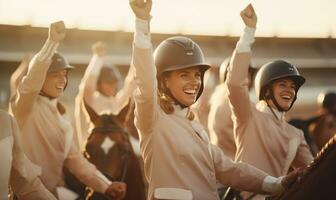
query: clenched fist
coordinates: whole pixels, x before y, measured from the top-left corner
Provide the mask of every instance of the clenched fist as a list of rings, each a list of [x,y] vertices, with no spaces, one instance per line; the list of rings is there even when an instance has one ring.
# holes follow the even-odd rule
[[[257,18],[257,16],[252,5],[250,3],[248,6],[241,11],[240,15],[246,26],[248,26],[252,28],[256,28]]]
[[[66,30],[65,25],[63,21],[57,21],[59,22],[51,23],[49,29],[49,34],[48,39],[52,41],[57,42],[57,43],[63,40],[65,37]]]
[[[150,18],[150,13],[152,5],[152,0],[130,0],[130,5],[133,11],[133,12],[136,16],[138,18],[145,20],[149,20]]]
[[[92,53],[98,55],[100,57],[101,57],[105,56],[107,52],[106,48],[106,44],[100,41],[97,42],[92,45]]]
[[[284,176],[281,182],[281,185],[285,188],[286,188],[293,184],[297,179],[303,172],[303,170],[301,169],[296,169],[294,170],[286,175],[287,176]]]
[[[126,193],[126,184],[122,182],[113,182],[108,188],[105,193],[106,195],[114,200],[121,200],[125,197]]]

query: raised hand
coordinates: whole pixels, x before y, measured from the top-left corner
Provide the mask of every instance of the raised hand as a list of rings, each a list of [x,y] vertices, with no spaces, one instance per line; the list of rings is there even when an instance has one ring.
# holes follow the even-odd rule
[[[105,193],[106,195],[114,200],[121,200],[125,197],[126,193],[126,184],[122,182],[113,182],[108,188]]]
[[[48,39],[55,42],[61,42],[65,37],[66,30],[65,25],[63,21],[57,21],[59,22],[51,23],[49,29],[49,34]]]
[[[257,20],[257,16],[252,5],[250,3],[248,6],[241,11],[240,15],[246,26],[253,27],[251,28],[256,28]]]
[[[145,20],[149,20],[150,18],[150,13],[152,5],[152,0],[130,0],[130,5],[133,11],[133,12],[136,16],[138,18]]]
[[[92,53],[98,55],[100,57],[102,57],[106,55],[107,51],[106,44],[100,41],[97,42],[92,45]]]

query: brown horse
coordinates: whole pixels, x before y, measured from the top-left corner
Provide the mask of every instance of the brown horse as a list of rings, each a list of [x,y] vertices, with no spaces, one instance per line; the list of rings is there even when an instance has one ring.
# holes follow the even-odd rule
[[[333,136],[336,132],[336,116],[330,113],[325,113],[321,115],[320,114],[319,118],[309,125],[309,133],[312,140],[316,146],[316,149],[321,150],[324,146]]]
[[[145,185],[142,172],[139,161],[132,148],[127,131],[124,127],[124,121],[127,115],[126,112],[128,108],[126,108],[117,116],[105,114],[100,116],[95,113],[89,106],[86,106],[87,111],[94,126],[87,141],[84,154],[89,161],[93,164],[108,178],[112,181],[119,181],[127,183],[127,191],[125,200],[145,200],[146,196]],[[85,193],[84,191],[84,187],[79,185],[75,186],[74,182],[69,184],[68,180],[69,189],[70,188],[81,194],[82,198],[89,199],[107,199],[102,195],[87,189]]]
[[[294,183],[281,194],[274,198],[270,198],[273,200],[332,200],[336,199],[336,190],[335,186],[336,174],[336,136],[333,136],[320,152],[318,154],[312,163],[304,169],[302,171],[295,183]]]

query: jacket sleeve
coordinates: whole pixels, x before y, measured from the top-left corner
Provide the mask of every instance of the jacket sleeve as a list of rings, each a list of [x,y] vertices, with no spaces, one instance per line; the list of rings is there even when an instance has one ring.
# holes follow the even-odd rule
[[[142,134],[147,134],[153,131],[152,130],[153,124],[157,115],[156,111],[158,106],[157,101],[157,91],[156,70],[153,59],[152,49],[144,49],[133,46],[133,53],[132,64],[135,68],[135,80],[137,87],[135,94],[135,121],[136,127],[140,130]]]
[[[103,58],[102,58],[97,55],[93,55],[88,66],[86,70],[83,78],[80,84],[79,90],[79,94],[83,92],[83,97],[85,101],[96,113],[100,114],[104,112],[108,112],[109,108],[113,106],[114,106],[112,102],[109,98],[101,95],[100,94],[97,90],[97,84],[100,71],[103,66]]]
[[[105,192],[111,183],[101,172],[97,170],[95,166],[93,165],[87,160],[84,157],[78,150],[75,146],[73,144],[68,155],[64,163],[64,166],[77,178],[83,183],[88,186],[90,187],[97,192],[101,193],[105,193]]]
[[[56,200],[56,198],[43,184],[39,178],[41,174],[40,168],[32,163],[25,155],[21,146],[21,142],[18,125],[14,119],[12,119],[12,127],[14,140],[13,153],[12,170],[11,168],[10,184],[12,188],[14,193],[21,199],[30,200],[40,200],[44,199],[51,200]]]
[[[19,84],[18,89],[18,94],[16,97],[15,101],[13,101],[11,107],[14,114],[18,122],[19,127],[22,127],[25,122],[28,115],[33,107],[35,100],[37,96],[41,90],[46,77],[47,72],[49,67],[51,63],[51,59],[59,44],[51,41],[47,41],[44,45],[40,52],[35,55],[29,64],[27,75],[23,79]]]
[[[136,30],[134,34],[134,40],[132,56],[131,67],[134,67],[135,71],[135,81],[137,88],[135,92],[135,124],[140,133],[142,137],[152,132],[152,128],[155,121],[158,115],[157,89],[156,68],[154,63],[152,46],[150,41],[149,22],[140,19],[136,19]]]
[[[296,155],[293,161],[293,165],[296,169],[297,168],[305,167],[312,162],[313,158],[313,157],[310,151],[305,139],[302,131],[300,130],[298,130],[300,135],[300,143],[296,153]]]
[[[124,81],[124,84],[121,90],[119,90],[115,97],[115,107],[116,109],[111,113],[115,114],[119,114],[119,113],[128,103],[136,87],[134,80],[134,76],[135,70],[133,66],[131,65],[129,69],[128,73]]]
[[[93,94],[96,90],[96,85],[97,80],[100,70],[103,65],[103,60],[98,55],[94,54],[91,59],[89,64],[85,71],[84,75],[80,82],[79,89],[78,93],[75,99],[75,108],[74,112],[75,116],[75,122],[76,134],[73,136],[78,146],[81,148],[88,137],[89,136],[89,132],[90,120],[84,104],[84,100],[92,108],[91,102],[94,102],[93,98]]]
[[[99,74],[101,69],[103,65],[103,59],[97,55],[94,54],[92,57],[88,66],[81,81],[79,88],[79,92],[83,92],[85,101],[92,107],[91,105],[94,101],[93,96],[94,93],[97,89],[97,83]]]
[[[28,69],[29,60],[30,60],[28,56],[25,56],[22,60],[20,64],[13,73],[10,78],[10,98],[8,99],[12,100],[16,94],[17,88],[17,87],[19,83],[26,74]]]
[[[230,186],[236,189],[258,193],[265,193],[262,188],[263,182],[267,175],[266,173],[250,165],[246,164],[242,162],[233,162],[230,158],[225,156],[221,150],[215,145],[211,145],[211,150],[214,162],[216,177],[219,182],[227,186]]]
[[[248,69],[250,62],[251,58],[251,54],[250,47],[254,40],[254,33],[249,33],[249,29],[247,27],[244,33],[238,42],[236,48],[233,53],[232,58],[230,62],[229,70],[227,78],[227,85],[229,92],[228,96],[231,106],[234,121],[240,124],[246,124],[250,117],[252,112],[247,83],[248,83]],[[249,35],[247,42],[245,41],[246,35]],[[247,46],[243,49],[242,46]],[[253,34],[251,36],[249,34]]]

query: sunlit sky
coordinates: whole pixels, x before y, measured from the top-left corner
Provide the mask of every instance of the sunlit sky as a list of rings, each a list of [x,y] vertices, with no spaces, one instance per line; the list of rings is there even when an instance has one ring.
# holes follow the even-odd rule
[[[322,38],[331,37],[336,38],[336,0],[255,0],[251,1],[243,0],[153,0],[151,31],[157,33],[187,34],[202,35],[236,36],[240,35],[243,25],[239,13],[250,1],[254,6],[258,16],[258,23],[257,36],[264,37],[305,37]],[[129,0],[0,0],[0,24],[21,25],[29,25],[39,27],[47,27],[51,21],[64,20],[67,27],[72,28],[95,30],[128,31],[133,31],[134,22],[134,17],[128,5]]]

